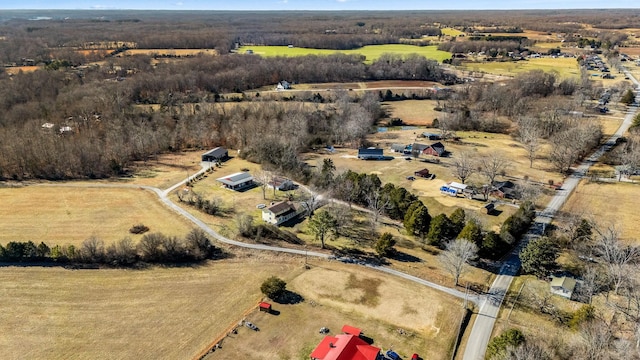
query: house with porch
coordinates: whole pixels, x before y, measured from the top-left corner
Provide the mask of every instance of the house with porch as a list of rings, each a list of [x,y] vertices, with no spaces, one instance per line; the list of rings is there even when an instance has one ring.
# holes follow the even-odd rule
[[[293,203],[289,201],[282,201],[265,208],[262,211],[262,219],[266,222],[278,226],[296,217],[301,213],[301,209]]]
[[[216,179],[219,182],[226,188],[231,190],[238,191],[246,189],[254,186],[254,179],[249,172],[240,172]]]

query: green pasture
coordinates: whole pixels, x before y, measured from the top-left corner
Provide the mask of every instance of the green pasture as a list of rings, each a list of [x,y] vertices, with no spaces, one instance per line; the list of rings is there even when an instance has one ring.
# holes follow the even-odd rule
[[[469,71],[478,71],[498,75],[513,76],[519,73],[526,72],[533,70],[542,70],[546,72],[556,72],[560,78],[579,77],[580,73],[578,64],[575,58],[552,58],[537,58],[514,62],[482,62],[466,63],[462,65],[463,69]]]
[[[254,54],[267,57],[282,56],[328,55],[337,53],[352,54],[359,54],[365,57],[365,63],[370,63],[378,59],[382,54],[389,53],[404,55],[415,53],[423,56],[427,58],[436,60],[440,62],[451,57],[451,53],[443,51],[437,50],[437,46],[419,46],[400,44],[387,44],[383,45],[371,45],[356,49],[350,50],[336,50],[292,47],[284,46],[244,46],[239,48],[238,52],[242,54],[246,54],[247,50],[252,50]]]

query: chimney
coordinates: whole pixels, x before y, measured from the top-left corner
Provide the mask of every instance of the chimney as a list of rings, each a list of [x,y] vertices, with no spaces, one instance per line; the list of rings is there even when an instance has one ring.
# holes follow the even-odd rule
[[[331,348],[335,348],[335,346],[331,341],[329,344],[330,349]]]

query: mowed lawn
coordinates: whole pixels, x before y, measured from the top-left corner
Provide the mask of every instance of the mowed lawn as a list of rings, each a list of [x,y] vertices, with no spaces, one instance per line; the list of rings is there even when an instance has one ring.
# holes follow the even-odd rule
[[[569,199],[562,209],[562,211],[577,215],[593,221],[603,228],[614,226],[620,233],[622,239],[627,240],[639,241],[640,223],[638,220],[637,205],[637,196],[640,192],[640,184],[625,183],[621,182],[609,183],[599,183],[583,181]]]
[[[244,328],[223,341],[222,348],[205,359],[308,359],[310,353],[324,336],[317,331],[322,327],[328,327],[331,335],[340,334],[342,326],[346,324],[363,329],[365,334],[374,341],[373,345],[387,350],[391,347],[405,359],[410,358],[412,353],[419,353],[423,359],[448,359],[448,352],[453,342],[460,319],[461,300],[438,292],[423,286],[376,271],[358,266],[315,260],[311,260],[311,270],[306,270],[290,281],[287,287],[302,296],[306,301],[295,305],[273,304],[279,315],[270,315],[256,312],[246,318],[261,328],[257,333]]]
[[[402,55],[415,54],[421,55],[427,58],[436,60],[440,62],[451,57],[451,53],[438,50],[436,46],[419,46],[400,44],[386,44],[384,45],[369,45],[361,48],[349,50],[316,49],[312,48],[303,48],[283,46],[243,46],[238,49],[238,53],[245,54],[247,50],[252,50],[254,54],[270,57],[275,56],[295,56],[318,55],[328,55],[336,53],[353,54],[359,54],[365,56],[365,63],[370,63],[378,59],[382,54],[391,53]]]
[[[99,270],[68,270],[58,267],[0,267],[0,301],[4,310],[0,314],[0,359],[191,359],[261,299],[260,284],[271,275],[280,276],[288,281],[301,266],[289,264],[288,258],[266,259],[259,255],[254,258],[239,260],[222,260],[195,267],[171,268],[154,268],[146,270],[103,269]]]
[[[501,75],[514,76],[519,73],[527,72],[533,70],[542,70],[546,72],[556,72],[560,78],[579,77],[580,72],[576,58],[557,58],[545,57],[543,58],[534,58],[523,61],[511,62],[473,62],[464,64],[463,68],[470,71],[480,71],[492,74]]]
[[[150,228],[150,232],[160,232],[167,235],[184,236],[193,228],[191,223],[177,215],[159,201],[156,194],[146,190],[133,188],[84,188],[88,183],[68,183],[67,186],[40,186],[36,185],[17,188],[0,188],[0,201],[3,205],[0,209],[0,243],[5,244],[10,241],[26,241],[31,240],[37,243],[44,242],[50,246],[69,244],[78,245],[91,236],[95,236],[103,240],[108,244],[128,236],[137,242],[142,235],[131,235],[128,230],[134,225],[142,223]]]

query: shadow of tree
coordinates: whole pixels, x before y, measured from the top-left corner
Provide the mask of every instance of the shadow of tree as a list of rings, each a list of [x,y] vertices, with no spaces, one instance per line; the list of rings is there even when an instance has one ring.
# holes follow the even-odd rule
[[[396,250],[392,256],[390,256],[390,258],[398,261],[405,262],[422,262],[422,259],[419,258],[415,256]]]
[[[304,301],[304,297],[297,293],[293,292],[289,290],[285,290],[282,295],[278,298],[273,300],[277,303],[280,304],[289,304],[291,305],[300,303]]]

